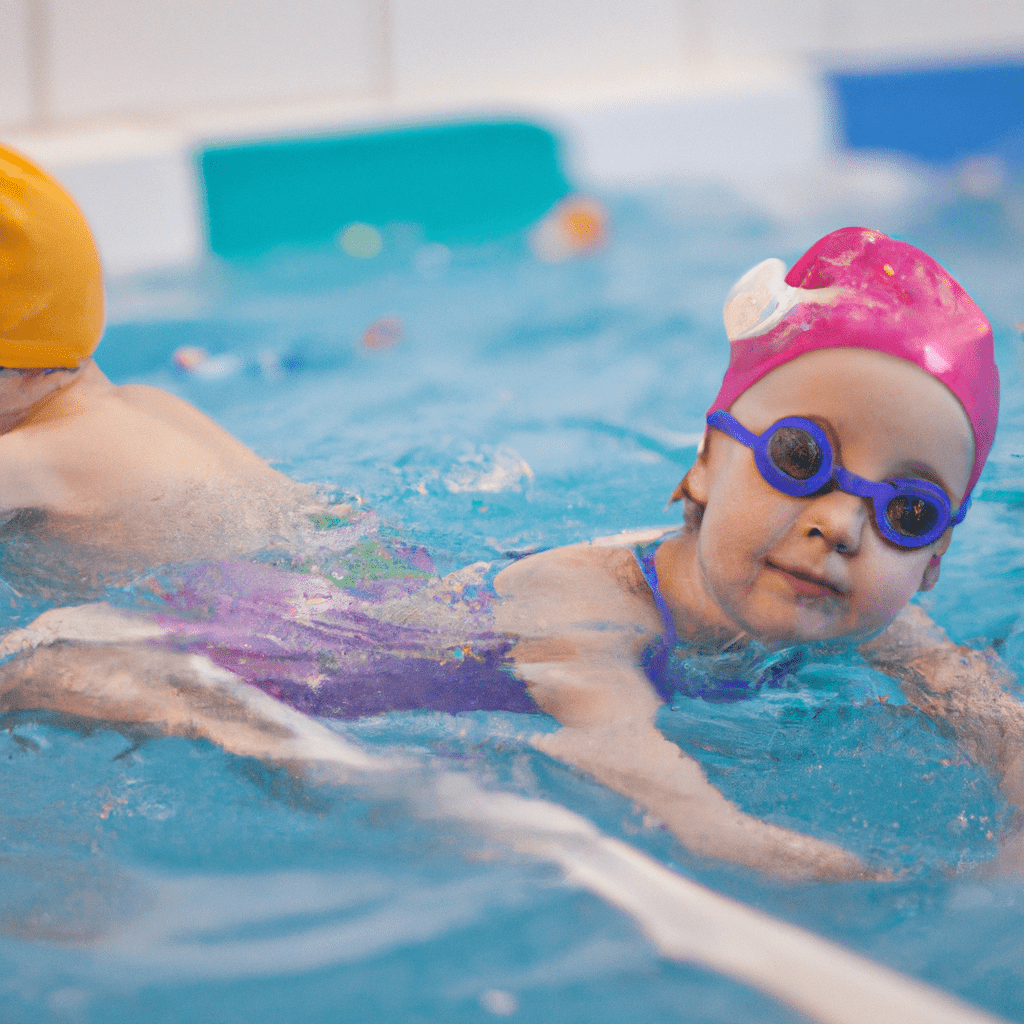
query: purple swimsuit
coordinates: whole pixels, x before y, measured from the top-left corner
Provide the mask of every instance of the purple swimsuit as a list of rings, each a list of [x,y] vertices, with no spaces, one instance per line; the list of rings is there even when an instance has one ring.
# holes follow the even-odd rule
[[[199,653],[276,698],[310,715],[350,719],[401,710],[539,712],[524,683],[512,671],[509,639],[494,629],[492,605],[496,599],[484,563],[440,579],[425,549],[383,542],[371,532],[351,530],[342,551],[320,551],[319,556],[283,566],[257,561],[229,561],[195,567],[171,587],[155,620],[169,632],[154,643],[184,652]],[[672,616],[659,589],[655,561],[656,545],[640,545],[634,552],[663,620],[663,632],[644,658],[644,670],[667,704],[680,695],[721,702],[742,699],[775,682],[779,667],[761,671],[744,655],[707,664],[693,657],[678,640]],[[783,659],[783,672],[793,668],[788,659]]]
[[[200,653],[271,695],[310,715],[348,719],[400,710],[537,712],[536,706],[508,664],[509,640],[492,630],[493,592],[480,576],[478,585],[443,586],[422,549],[389,549],[375,542],[368,556],[364,544],[362,570],[371,556],[378,578],[358,580],[335,571],[300,571],[257,562],[235,561],[197,567],[165,600],[168,611],[155,617],[170,635],[153,642],[182,651]]]

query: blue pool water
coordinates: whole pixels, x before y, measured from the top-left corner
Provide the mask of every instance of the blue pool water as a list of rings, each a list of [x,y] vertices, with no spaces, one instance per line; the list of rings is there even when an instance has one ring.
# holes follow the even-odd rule
[[[193,272],[117,285],[100,364],[117,381],[142,380],[182,394],[291,475],[375,508],[387,525],[429,547],[441,571],[519,551],[679,519],[664,502],[693,457],[695,438],[725,362],[721,300],[737,275],[769,254],[791,260],[835,222],[827,211],[780,225],[722,188],[699,186],[609,201],[611,242],[598,256],[555,266],[536,262],[523,238],[449,249],[424,244],[414,227],[387,228],[380,256],[360,261],[337,249],[280,251],[246,264],[210,263]],[[21,716],[1,730],[0,1018],[13,1022],[483,1022],[793,1022],[798,1015],[720,976],[660,959],[630,920],[592,895],[566,885],[554,869],[504,852],[457,824],[422,821],[405,800],[352,787],[300,785],[283,773],[201,743],[169,738],[139,743],[110,729],[74,730],[52,720]],[[680,698],[660,716],[666,734],[700,759],[715,782],[748,811],[838,842],[898,876],[890,883],[786,884],[690,855],[626,800],[533,750],[528,737],[552,723],[538,715],[398,713],[337,726],[345,737],[374,751],[407,753],[428,772],[463,771],[485,786],[562,803],[685,875],[1019,1021],[1024,1017],[1024,887],[984,871],[1010,815],[991,779],[922,716],[880,704],[888,682],[851,663],[809,664],[781,689],[732,705]],[[1020,190],[984,198],[947,196],[878,224],[928,249],[957,275],[993,317],[1005,391],[999,438],[970,517],[957,535],[927,609],[959,640],[996,647],[1016,671],[1024,665],[1024,424],[1019,352],[1024,254]],[[170,361],[179,345],[203,345],[229,372],[215,379],[184,376]],[[400,317],[405,335],[391,350],[368,350],[358,339],[381,316]],[[2,601],[5,627],[24,623],[60,591],[53,590]]]

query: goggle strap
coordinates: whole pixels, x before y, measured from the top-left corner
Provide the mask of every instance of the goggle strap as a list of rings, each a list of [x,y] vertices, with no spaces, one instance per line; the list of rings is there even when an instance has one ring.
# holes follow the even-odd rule
[[[951,525],[955,526],[960,524],[965,517],[971,505],[973,498],[972,494],[968,493],[964,498],[958,511],[951,516]]]
[[[841,466],[837,466],[833,471],[833,477],[841,490],[854,496],[875,501],[879,501],[884,505],[893,497],[896,490],[895,486],[887,481],[876,482],[867,480],[852,473]]]
[[[753,449],[760,437],[746,428],[727,412],[720,409],[708,415],[706,421],[708,425],[725,433],[732,438],[747,447]]]

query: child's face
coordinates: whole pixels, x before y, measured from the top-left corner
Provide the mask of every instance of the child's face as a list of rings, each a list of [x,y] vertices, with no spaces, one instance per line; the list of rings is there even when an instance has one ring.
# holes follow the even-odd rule
[[[695,542],[700,579],[708,595],[733,622],[769,646],[870,634],[887,625],[919,587],[928,561],[948,547],[950,531],[933,544],[917,549],[902,549],[881,538],[869,502],[836,489],[810,498],[792,498],[772,488],[759,475],[750,449],[712,429],[705,452],[688,476],[691,496],[706,507]],[[834,349],[809,353],[774,370],[736,400],[730,411],[746,427],[758,435],[784,416],[800,415],[818,422],[830,437],[839,465],[872,481],[894,476],[930,479],[946,490],[954,509],[959,506],[968,482],[973,458],[973,438],[967,416],[952,393],[918,367],[894,357],[861,349]]]

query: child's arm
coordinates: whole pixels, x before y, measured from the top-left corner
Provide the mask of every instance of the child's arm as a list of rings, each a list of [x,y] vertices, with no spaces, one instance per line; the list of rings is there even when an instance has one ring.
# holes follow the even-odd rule
[[[537,748],[587,772],[607,786],[632,799],[671,830],[690,850],[784,876],[863,877],[868,873],[856,858],[837,846],[764,822],[740,811],[709,783],[698,763],[665,738],[654,724],[661,701],[640,667],[640,655],[662,626],[630,551],[579,547],[547,552],[516,563],[500,573],[494,585],[502,599],[497,612],[497,627],[518,638],[513,654],[518,674],[526,680],[536,703],[564,726],[558,732],[536,738]]]
[[[947,722],[954,728],[957,739],[972,757],[994,773],[1008,802],[1024,813],[1024,704],[1010,691],[1016,680],[992,649],[981,651],[954,643],[919,607],[909,605],[883,634],[860,648],[871,665],[899,680],[907,700],[934,720]],[[1017,834],[1004,844],[1005,856],[1024,872],[1024,834]]]
[[[160,637],[165,631],[145,618],[125,615],[104,603],[50,610],[27,627],[8,634],[0,645],[0,657],[11,658],[0,666],[0,714],[28,711],[52,711],[69,717],[114,723],[147,733],[209,739],[233,753],[268,760],[336,782],[369,765],[369,759],[319,723],[268,696],[201,656],[149,647],[139,641]]]
[[[860,648],[871,665],[899,680],[908,700],[931,718],[948,722],[956,731],[957,738],[974,758],[999,775],[1008,800],[1024,809],[1024,705],[1008,689],[1016,680],[991,649],[982,651],[954,643],[919,607],[909,605],[883,634]]]

